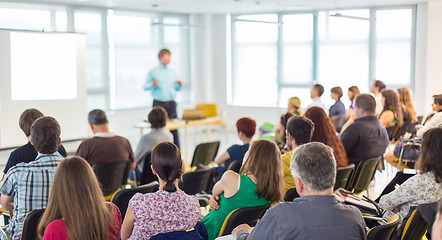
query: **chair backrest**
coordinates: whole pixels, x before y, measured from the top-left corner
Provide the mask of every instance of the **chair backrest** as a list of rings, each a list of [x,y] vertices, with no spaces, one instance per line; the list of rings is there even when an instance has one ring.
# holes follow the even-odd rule
[[[196,146],[193,156],[191,164],[191,167],[196,166],[199,164],[206,165],[207,165],[214,160],[217,154],[219,148],[220,142],[218,141],[214,141],[216,142],[212,142],[202,143]]]
[[[336,179],[334,187],[334,191],[335,190],[339,188],[345,188],[347,185],[348,180],[350,177],[350,176],[354,170],[355,167],[354,164],[351,164],[351,165],[344,167],[338,168],[337,170]]]
[[[231,170],[237,173],[239,173],[240,170],[242,166],[243,161],[241,160],[235,160],[231,162],[227,169],[227,170]]]
[[[151,162],[151,152],[147,153],[145,159],[144,158],[144,163],[143,170],[141,175],[141,179],[139,179],[140,185],[144,185],[158,180],[157,176],[153,174],[151,167],[152,163]]]
[[[124,220],[129,201],[136,193],[141,193],[143,194],[150,193],[158,191],[159,187],[159,183],[157,182],[153,182],[151,183],[133,188],[127,189],[123,189],[117,192],[113,197],[111,201],[118,207],[120,211],[122,216],[122,220]]]
[[[208,233],[205,227],[200,220],[198,222],[194,228],[188,230],[182,231],[177,231],[166,233],[156,235],[150,238],[150,240],[208,240]]]
[[[347,186],[347,189],[356,193],[359,193],[367,189],[374,176],[377,167],[381,160],[381,156],[377,158],[373,158],[361,161],[358,163],[356,168],[352,175],[351,180]]]
[[[367,234],[367,240],[388,240],[396,229],[399,224],[401,219],[400,219],[399,215],[395,214],[390,218],[386,224],[376,226],[370,229]]]
[[[331,118],[331,120],[332,124],[337,132],[340,132],[344,124],[346,119],[345,118],[345,114],[340,114],[342,115],[336,115]]]
[[[256,223],[264,214],[271,204],[270,203],[261,206],[241,208],[236,209],[229,213],[229,214],[224,221],[218,236],[222,236],[226,235],[231,234],[234,228],[241,224],[247,224],[252,227],[256,225]]]
[[[127,183],[127,181],[130,169],[131,162],[128,160],[123,161],[118,161],[107,163],[101,163],[94,165],[93,169],[96,176],[101,186],[104,196],[111,194],[118,190],[119,188]]]
[[[218,115],[217,109],[217,105],[215,104],[197,104],[196,107],[196,109],[202,109],[203,111],[203,117],[207,118],[210,117],[214,117]]]
[[[182,177],[182,182],[180,182],[180,189],[184,191],[186,194],[193,195],[198,193],[202,191],[207,191],[209,186],[213,180],[215,176],[215,169],[211,168],[206,168],[202,169],[199,169],[193,172],[189,172],[184,174]]]
[[[295,187],[288,189],[285,193],[283,199],[284,201],[289,202],[293,201],[296,198],[300,197]]]
[[[23,240],[33,240],[37,239],[37,230],[40,219],[44,213],[45,209],[40,209],[36,210],[33,210],[28,213],[25,217],[24,221],[21,235],[20,239]]]
[[[417,209],[414,209],[407,221],[404,223],[404,226],[400,240],[413,240],[422,239],[423,236],[427,230],[428,225],[426,221],[423,218],[420,213]]]

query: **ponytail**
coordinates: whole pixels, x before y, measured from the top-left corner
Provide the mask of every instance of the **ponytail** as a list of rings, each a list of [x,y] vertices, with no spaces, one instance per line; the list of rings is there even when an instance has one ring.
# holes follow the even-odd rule
[[[177,187],[175,185],[175,180],[181,178],[182,161],[180,152],[176,145],[172,143],[168,142],[163,142],[156,145],[152,152],[152,165],[159,178],[167,182],[163,189],[168,192],[173,192],[177,191]]]
[[[175,192],[177,191],[176,187],[174,183],[174,180],[168,180],[167,179],[166,184],[163,189],[164,191],[171,192]]]

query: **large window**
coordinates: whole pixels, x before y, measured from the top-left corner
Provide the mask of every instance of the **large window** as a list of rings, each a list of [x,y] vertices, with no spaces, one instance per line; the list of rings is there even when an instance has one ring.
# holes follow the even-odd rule
[[[377,78],[383,81],[391,88],[400,87],[414,88],[414,56],[413,52],[415,35],[415,7],[396,8],[362,9],[335,11],[322,11],[307,13],[287,13],[252,15],[232,15],[232,99],[228,99],[231,105],[252,106],[276,106],[285,107],[289,97],[298,96],[303,100],[302,107],[306,107],[310,102],[310,89],[313,84],[320,83],[326,88],[322,99],[329,107],[334,101],[329,97],[331,87],[340,86],[344,91],[343,101],[349,105],[349,100],[345,97],[348,87],[355,85],[363,92],[368,92],[372,81]]]

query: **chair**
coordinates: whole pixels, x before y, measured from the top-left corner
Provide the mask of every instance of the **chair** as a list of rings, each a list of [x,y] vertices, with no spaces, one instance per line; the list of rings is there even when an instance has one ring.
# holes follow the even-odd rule
[[[236,209],[229,213],[229,214],[224,221],[219,233],[219,237],[230,234],[234,228],[241,224],[245,223],[251,226],[255,226],[257,221],[262,217],[271,204],[270,203],[261,206],[241,208]]]
[[[239,173],[240,170],[242,166],[242,162],[244,161],[241,160],[235,160],[231,162],[228,167],[227,170],[231,170],[237,173]]]
[[[182,177],[182,181],[179,185],[181,190],[183,190],[186,194],[193,195],[203,191],[207,191],[210,190],[209,187],[214,180],[215,174],[215,169],[211,168],[206,168],[202,169],[199,169],[193,172],[189,172],[184,174]]]
[[[400,219],[399,215],[395,214],[389,219],[387,223],[382,225],[376,226],[370,229],[367,233],[367,240],[389,240],[391,236],[394,232],[399,224],[401,219]]]
[[[350,176],[354,170],[355,167],[354,164],[352,164],[346,167],[342,167],[337,169],[336,179],[334,187],[334,191],[335,190],[339,188],[345,188],[350,177]]]
[[[111,201],[118,207],[120,211],[122,216],[122,220],[124,220],[129,201],[136,193],[141,193],[143,194],[155,192],[159,190],[159,183],[157,182],[152,182],[152,183],[137,187],[128,189],[123,189],[117,192],[113,197]]]
[[[340,132],[344,124],[346,119],[345,118],[345,114],[340,114],[342,115],[338,115],[332,116],[331,121],[331,122],[334,127],[335,128],[336,132]]]
[[[202,223],[201,221],[198,221],[194,228],[188,230],[182,231],[177,231],[159,234],[154,236],[149,239],[151,240],[208,240],[208,233],[205,227]]]
[[[93,170],[101,186],[104,195],[106,200],[109,201],[115,193],[121,187],[127,183],[127,181],[130,169],[131,163],[128,159],[124,161],[116,161],[108,163],[100,163],[93,166]]]
[[[191,167],[196,166],[199,164],[206,165],[207,165],[214,160],[217,154],[219,148],[220,142],[218,141],[214,141],[216,142],[212,142],[202,143],[196,146],[193,156],[191,164]]]
[[[157,176],[153,174],[151,167],[151,152],[147,153],[145,158],[144,160],[144,164],[141,176],[141,179],[139,179],[139,183],[140,185],[144,185],[158,180]]]
[[[349,183],[346,188],[347,190],[352,191],[356,193],[359,193],[367,189],[374,176],[376,170],[378,165],[381,161],[381,157],[377,157],[379,158],[373,158],[361,161],[357,164],[356,169],[353,173],[350,179],[352,180],[347,183]]]
[[[37,210],[33,210],[26,214],[24,221],[21,235],[20,239],[23,240],[35,240],[37,235],[37,230],[40,219],[44,213],[45,209],[39,209]]]
[[[423,218],[420,213],[417,209],[414,209],[411,214],[410,216],[404,224],[403,222],[404,225],[401,236],[400,240],[421,240],[427,230],[428,225],[426,221]]]
[[[202,109],[203,111],[202,117],[203,116],[205,118],[218,116],[217,107],[217,105],[215,104],[197,104],[195,108],[196,109]]]
[[[284,195],[283,200],[287,202],[291,202],[296,198],[300,197],[295,187],[293,187],[286,191]]]

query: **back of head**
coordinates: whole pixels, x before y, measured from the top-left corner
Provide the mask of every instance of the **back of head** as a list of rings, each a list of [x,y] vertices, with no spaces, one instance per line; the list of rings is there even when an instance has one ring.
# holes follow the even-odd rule
[[[386,90],[382,92],[382,95],[385,99],[385,103],[382,111],[381,114],[382,116],[382,112],[389,110],[393,112],[394,116],[397,121],[399,126],[401,126],[403,122],[402,109],[397,94],[392,90]]]
[[[31,127],[31,140],[33,145],[37,152],[47,154],[51,154],[57,151],[59,143],[60,135],[61,131],[59,123],[53,117],[45,116],[39,118],[35,120]]]
[[[177,191],[174,181],[181,177],[182,163],[181,155],[179,149],[175,144],[168,142],[163,142],[156,145],[152,151],[151,156],[151,160],[153,168],[158,175],[160,179],[166,182],[163,190],[169,192],[173,192]]]
[[[434,95],[432,96],[434,100],[434,103],[439,105],[442,106],[442,94],[437,94],[439,95]]]
[[[341,88],[339,87],[333,87],[331,90],[331,92],[336,94],[338,97],[339,100],[343,95],[343,92]]]
[[[383,82],[379,80],[375,80],[374,83],[375,87],[379,88],[379,92],[382,92],[386,87],[386,86]]]
[[[328,145],[329,140],[329,136],[335,134],[336,131],[331,123],[330,119],[322,108],[318,107],[314,106],[316,107],[311,107],[305,112],[304,116],[309,119],[313,122],[315,127],[312,136],[311,141],[316,141],[324,143]]]
[[[107,239],[109,224],[112,216],[110,210],[106,205],[98,182],[92,169],[88,163],[80,157],[76,157],[66,158],[57,166],[52,183],[47,207],[38,227],[38,232],[41,237],[47,225],[52,221],[63,218],[69,235],[69,239]]]
[[[306,117],[298,116],[292,116],[288,121],[286,126],[286,130],[288,134],[294,138],[296,145],[300,146],[299,145],[307,143],[311,141],[312,136],[315,126],[313,122],[307,118]]]
[[[320,84],[315,84],[314,87],[315,88],[317,92],[319,97],[321,97],[324,92],[324,87]]]
[[[420,173],[431,172],[434,176],[437,183],[442,183],[442,127],[437,127],[430,129],[423,134],[423,137],[421,149],[421,154],[420,158],[417,163],[417,169],[419,169]]]
[[[294,107],[294,108],[298,109],[301,105],[301,100],[297,97],[292,97],[288,99],[288,103]]]
[[[106,115],[104,111],[100,109],[95,109],[91,111],[90,111],[88,115],[88,121],[90,124],[97,125],[102,125],[108,123],[108,120]]]
[[[240,132],[244,133],[248,138],[252,138],[255,133],[256,129],[256,121],[250,118],[246,117],[244,118],[240,118],[236,123],[237,131]]]
[[[161,49],[158,54],[158,58],[160,59],[164,56],[163,55],[167,54],[171,54],[171,52],[167,49]]]
[[[168,120],[167,113],[163,107],[157,106],[156,106],[149,112],[148,116],[148,120],[151,125],[151,127],[155,129],[160,128],[162,128],[166,126],[167,118]]]
[[[356,97],[355,104],[354,104],[356,108],[363,109],[366,114],[367,115],[371,116],[375,116],[376,114],[376,102],[373,96],[372,96],[368,94],[361,94]]]
[[[414,106],[412,102],[410,93],[408,89],[406,88],[400,88],[396,91],[399,93],[399,101],[401,105],[405,108],[409,115],[410,119],[412,122],[416,122],[417,121],[416,112]]]
[[[28,109],[23,112],[20,116],[19,121],[19,125],[20,127],[27,137],[31,135],[30,128],[34,121],[39,118],[44,116],[39,110],[32,108],[33,109]]]
[[[318,193],[333,188],[336,176],[336,163],[333,155],[333,151],[330,147],[318,142],[314,142],[312,143],[304,144],[295,149],[294,153],[291,160],[291,171],[294,178],[299,178],[303,185],[307,188],[310,193]]]
[[[252,174],[257,180],[257,195],[272,202],[277,202],[282,199],[283,189],[283,184],[280,151],[277,145],[271,141],[265,140],[258,140],[252,142],[248,151],[244,159],[244,163],[239,173],[245,175]]]

